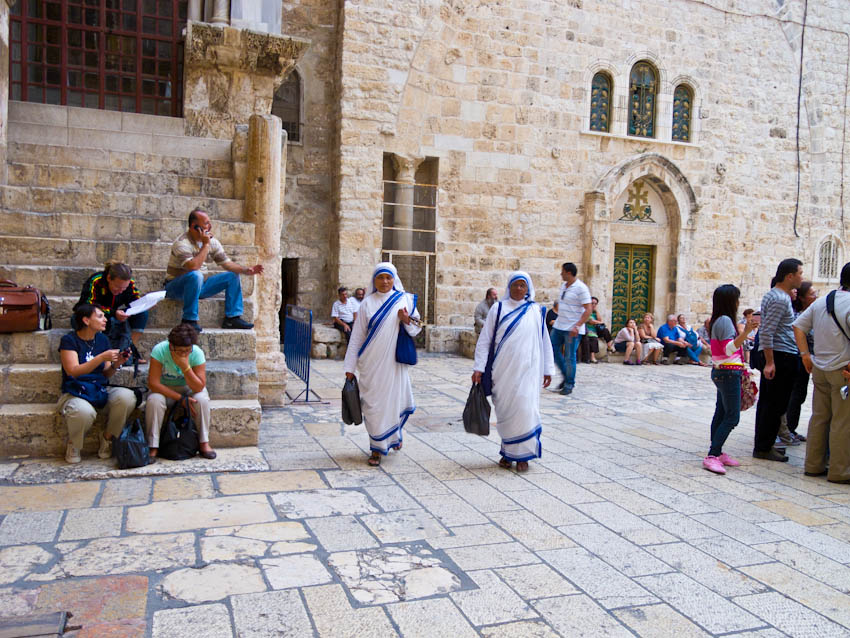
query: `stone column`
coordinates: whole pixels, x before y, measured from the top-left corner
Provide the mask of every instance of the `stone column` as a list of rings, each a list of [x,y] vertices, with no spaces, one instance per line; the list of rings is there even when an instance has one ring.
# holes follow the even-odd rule
[[[9,75],[9,20],[10,8],[16,0],[0,0],[0,184],[5,184],[7,180],[7,152],[8,118]]]
[[[255,311],[256,359],[259,381],[259,400],[263,406],[280,406],[284,404],[287,374],[284,357],[280,348],[279,313],[281,302],[281,197],[286,147],[280,117],[255,114],[249,118],[248,145],[248,160],[245,190],[245,220],[255,224],[255,242],[259,255],[259,263],[264,266],[264,273],[256,278],[254,295]]]
[[[229,24],[230,0],[213,0],[213,11],[211,21],[212,24],[220,24],[225,25]]]
[[[202,7],[202,0],[189,0],[188,13],[188,20],[195,22],[199,22],[203,20]]]
[[[603,302],[603,308],[611,309],[611,280],[612,274],[609,267],[611,247],[610,218],[605,193],[598,191],[590,191],[585,193],[583,206],[585,215],[584,232],[583,272],[578,273],[580,277],[588,286]]]
[[[396,170],[396,183],[397,195],[394,210],[393,225],[397,228],[412,229],[414,220],[414,196],[415,172],[423,159],[411,158],[394,155],[393,159]],[[396,249],[407,251],[413,250],[413,230],[394,231],[395,240],[393,244]]]

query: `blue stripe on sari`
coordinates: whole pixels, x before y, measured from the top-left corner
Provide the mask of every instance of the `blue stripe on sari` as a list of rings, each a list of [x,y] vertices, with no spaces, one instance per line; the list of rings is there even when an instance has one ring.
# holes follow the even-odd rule
[[[504,440],[502,442],[500,453],[503,457],[510,461],[519,462],[523,462],[542,457],[542,446],[540,442],[540,438],[542,430],[542,426],[538,425],[538,427],[528,435],[516,439]],[[520,443],[536,437],[536,449],[534,454],[530,454],[520,457],[505,452],[505,445]]]
[[[504,343],[516,327],[517,324],[523,316],[533,304],[533,302],[527,302],[527,303],[508,314],[500,323],[504,323],[505,319],[516,313],[518,314],[507,328],[494,353],[493,359],[494,361]]]
[[[397,291],[387,299],[382,305],[369,322],[368,327],[368,332],[367,337],[358,352],[358,357],[362,354],[394,304],[401,297],[403,293]]]
[[[390,449],[398,448],[403,439],[403,428],[410,415],[412,415],[416,408],[413,406],[406,409],[400,414],[400,419],[399,423],[377,438],[370,436],[370,441],[382,441],[388,438],[395,433],[398,432],[399,440],[396,442],[388,446],[386,450],[370,445],[370,450],[386,455]]]

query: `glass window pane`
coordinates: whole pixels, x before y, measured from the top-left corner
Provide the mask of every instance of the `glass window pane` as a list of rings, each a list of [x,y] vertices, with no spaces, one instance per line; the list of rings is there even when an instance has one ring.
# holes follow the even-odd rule
[[[61,104],[61,93],[59,89],[55,88],[47,88],[44,93],[45,97],[45,103],[50,104]]]
[[[82,107],[83,105],[83,93],[78,91],[69,91],[67,94],[67,101],[68,105]]]
[[[142,98],[142,106],[141,113],[151,114],[156,115],[156,100],[148,98]]]
[[[158,20],[159,35],[163,36],[170,37],[172,33],[172,22],[169,20]]]
[[[136,89],[136,81],[134,77],[121,77],[121,93],[135,93]]]
[[[95,52],[85,52],[85,66],[89,68],[99,68],[99,55]]]
[[[156,84],[153,80],[142,80],[142,93],[145,95],[154,95]]]
[[[21,61],[21,44],[13,44],[11,48],[11,60],[19,62]]]
[[[158,66],[157,75],[164,77],[170,76],[171,72],[171,63],[168,61],[159,61]]]
[[[50,64],[58,65],[61,64],[61,49],[58,47],[48,47],[47,52],[46,61]]]
[[[123,0],[123,10],[126,12],[131,12],[135,13],[137,10],[137,5],[136,0]]]
[[[672,126],[672,139],[674,140],[687,142],[691,139],[690,135],[691,131],[692,93],[688,87],[684,85],[679,85],[674,92],[674,96]]]
[[[99,97],[97,93],[87,93],[84,100],[85,102],[84,106],[88,108],[99,108]]]
[[[122,71],[126,73],[135,73],[136,69],[136,62],[134,58],[124,57],[122,60]]]
[[[146,34],[156,34],[156,21],[154,18],[144,17],[142,24],[142,32]]]
[[[105,90],[112,92],[119,92],[119,76],[113,75],[105,75]]]
[[[94,27],[99,26],[99,12],[97,9],[89,8],[85,10],[85,24]]]
[[[110,110],[120,110],[121,101],[119,96],[107,94],[104,100],[105,109]]]
[[[99,75],[94,73],[86,73],[84,77],[85,81],[85,87],[87,91],[95,91],[99,90]]]
[[[29,42],[33,43],[38,42],[42,42],[44,37],[44,30],[43,25],[32,24],[28,24],[27,33],[27,38]]]
[[[611,82],[609,76],[604,73],[597,73],[593,78],[591,87],[590,110],[590,122],[589,126],[590,130],[595,131],[609,132],[610,128],[610,112]]]
[[[657,77],[654,69],[648,62],[639,62],[632,69],[630,76],[629,99],[629,121],[628,134],[645,137],[654,137],[654,128],[657,85]]]
[[[144,14],[153,15],[157,13],[157,5],[156,0],[143,0],[142,5],[142,10]]]
[[[123,14],[123,18],[122,21],[124,30],[129,31],[136,31],[137,20],[136,16],[132,14]]]
[[[67,71],[68,85],[70,87],[82,87],[82,74],[78,71]]]
[[[61,45],[61,27],[52,25],[47,27],[46,33],[47,37],[47,43],[55,45]]]
[[[158,15],[166,17],[172,17],[173,13],[173,4],[172,0],[158,0]]]
[[[14,64],[10,66],[11,74],[11,80],[20,82],[21,78],[21,66],[18,64]]]
[[[20,40],[21,34],[21,24],[14,20],[11,24],[11,38],[14,40]]]
[[[61,21],[62,15],[61,4],[57,2],[48,2],[46,8],[46,15],[47,19],[55,21]]]
[[[61,73],[59,68],[51,67],[46,69],[46,83],[54,85],[60,85],[61,81]]]
[[[82,66],[83,55],[82,51],[78,50],[70,49],[68,52],[68,64],[72,66]]]
[[[32,45],[28,45],[27,50],[27,58],[29,62],[44,62],[43,54],[43,50],[41,46]]]
[[[83,40],[83,36],[81,31],[77,29],[68,29],[67,34],[68,41],[68,45],[72,47],[81,47]]]
[[[43,67],[39,65],[30,65],[27,72],[28,80],[29,82],[38,84],[42,83],[44,78],[44,74]]]

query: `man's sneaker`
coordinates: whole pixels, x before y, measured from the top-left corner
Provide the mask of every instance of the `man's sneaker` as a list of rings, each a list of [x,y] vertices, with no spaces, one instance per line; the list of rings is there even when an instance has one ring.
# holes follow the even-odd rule
[[[199,324],[197,320],[188,320],[185,319],[181,320],[182,325],[183,324],[187,324],[193,327],[197,333],[201,333],[202,329]]]
[[[741,465],[739,461],[730,456],[723,452],[718,458],[724,466],[737,467]]]
[[[772,448],[768,451],[753,451],[753,457],[755,458],[780,462],[788,462],[788,457],[782,453],[780,453],[776,448]]]
[[[565,386],[560,390],[560,395],[569,395],[572,393],[573,389]]]
[[[67,463],[72,464],[81,463],[81,458],[80,451],[76,449],[70,441],[69,441],[67,445],[65,459]]]
[[[706,456],[703,461],[703,465],[704,469],[705,469],[718,474],[725,474],[726,472],[724,465],[718,457],[712,456]]]
[[[800,441],[793,437],[793,435],[789,435],[783,436],[781,435],[777,437],[775,444],[779,445],[788,446],[796,446],[800,445]]]
[[[253,328],[254,324],[245,321],[240,317],[228,317],[223,321],[222,328],[225,329],[245,329],[245,330]]]
[[[561,383],[554,387],[554,390],[560,392],[565,387],[565,383],[563,380]]]
[[[101,459],[107,459],[112,457],[112,440],[106,440],[102,431],[100,437],[100,444],[98,452],[98,457]]]
[[[807,441],[806,437],[795,432],[790,433],[794,439],[799,443],[802,443]]]

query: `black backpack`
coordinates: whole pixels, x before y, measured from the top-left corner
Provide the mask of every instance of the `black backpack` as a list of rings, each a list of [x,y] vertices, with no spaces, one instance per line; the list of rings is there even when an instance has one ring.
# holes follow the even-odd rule
[[[158,456],[165,459],[174,460],[183,460],[192,458],[199,453],[199,442],[198,433],[190,409],[188,395],[184,395],[167,410],[160,433]]]

